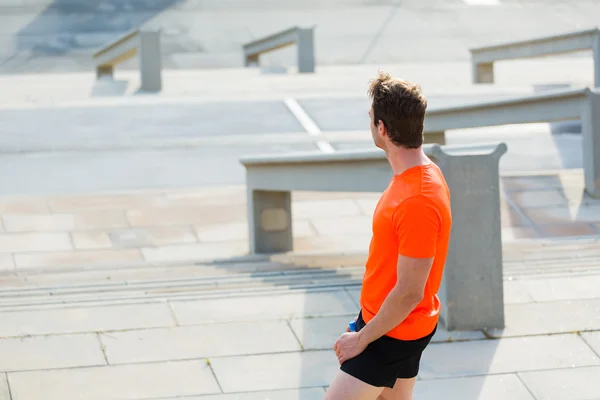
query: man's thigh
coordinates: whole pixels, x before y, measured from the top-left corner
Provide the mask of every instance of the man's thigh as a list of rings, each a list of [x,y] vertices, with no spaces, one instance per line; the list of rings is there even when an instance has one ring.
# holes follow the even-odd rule
[[[388,388],[384,388],[380,396],[380,400],[412,400],[412,397],[416,381],[416,377],[409,379],[397,379],[394,385],[393,389]]]
[[[376,387],[368,384],[340,370],[329,387],[323,400],[376,400],[383,388]]]

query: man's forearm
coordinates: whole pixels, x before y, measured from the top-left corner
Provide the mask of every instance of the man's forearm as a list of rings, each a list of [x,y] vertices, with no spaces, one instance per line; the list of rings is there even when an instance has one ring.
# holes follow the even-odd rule
[[[421,301],[420,297],[395,287],[388,295],[377,313],[359,333],[361,341],[368,344],[376,340],[390,331],[404,321],[411,312]]]

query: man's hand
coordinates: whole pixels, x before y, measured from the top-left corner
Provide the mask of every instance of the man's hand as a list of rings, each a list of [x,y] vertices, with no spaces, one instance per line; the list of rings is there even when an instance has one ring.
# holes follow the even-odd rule
[[[364,343],[360,340],[360,336],[358,332],[349,332],[341,335],[335,343],[333,348],[336,353],[340,365],[347,360],[355,357],[362,353],[366,348],[368,344]]]

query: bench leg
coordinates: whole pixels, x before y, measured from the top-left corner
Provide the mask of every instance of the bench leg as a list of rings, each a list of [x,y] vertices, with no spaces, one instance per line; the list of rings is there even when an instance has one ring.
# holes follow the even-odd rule
[[[246,55],[245,58],[245,66],[248,67],[258,67],[259,65],[259,55],[257,54],[255,55]]]
[[[140,43],[139,58],[141,77],[141,90],[146,91],[158,91],[162,89],[161,64],[160,35],[160,31],[142,31],[140,34]]]
[[[585,106],[581,117],[583,146],[583,162],[585,181],[585,189],[587,194],[592,197],[600,198],[600,94],[591,92],[588,96],[587,104]]]
[[[309,29],[301,29],[298,31],[297,52],[298,73],[315,73],[315,62],[313,29],[311,28]]]
[[[96,74],[97,78],[110,77],[112,80],[114,69],[112,66],[108,65],[101,65],[96,67]]]
[[[442,145],[446,144],[445,138],[445,134],[444,130],[439,132],[426,132],[424,135],[424,143],[427,144],[434,144],[436,143]]]
[[[493,63],[472,63],[473,73],[473,83],[494,83],[494,68]]]
[[[503,273],[499,181],[499,159],[506,151],[506,145],[500,144],[493,149],[479,154],[449,154],[440,148],[435,151],[434,159],[441,169],[450,188],[453,224],[445,269],[439,296],[442,303],[441,319],[447,330],[477,330],[504,327]]]
[[[253,253],[274,253],[285,252],[293,250],[292,220],[291,211],[291,193],[286,191],[262,191],[249,189],[248,196],[250,251]]]

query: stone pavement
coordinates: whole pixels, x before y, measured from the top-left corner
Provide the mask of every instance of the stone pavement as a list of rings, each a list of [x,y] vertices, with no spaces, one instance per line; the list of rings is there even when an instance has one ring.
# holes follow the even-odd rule
[[[487,1],[490,7],[477,0],[380,0],[374,1],[352,0],[256,0],[140,0],[125,2],[113,0],[95,1],[44,0],[0,0],[0,73],[21,73],[90,71],[92,66],[91,53],[130,29],[145,23],[162,27],[163,65],[170,69],[223,68],[243,66],[241,47],[243,43],[295,25],[316,25],[315,42],[317,65],[343,64],[429,62],[467,60],[469,47],[589,28],[596,25],[600,9],[594,0],[507,0]],[[289,66],[295,63],[295,53],[292,47],[261,57],[261,61],[271,66]],[[126,67],[135,68],[135,60]]]
[[[294,193],[295,252],[271,257],[247,256],[244,187],[196,189],[63,196],[1,197],[0,278],[0,400],[102,399],[291,400],[320,400],[337,369],[331,345],[358,309],[358,297],[368,239],[369,223],[377,195],[348,193]],[[421,400],[457,399],[575,400],[600,398],[600,279],[599,202],[583,196],[581,170],[502,176],[506,329],[450,333],[440,329],[424,356],[415,398]]]

